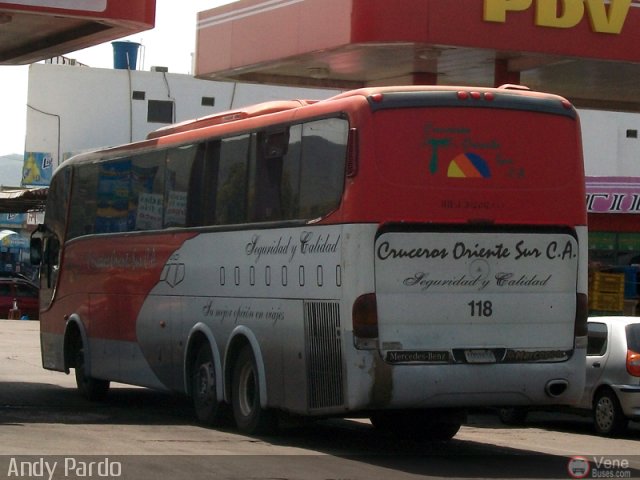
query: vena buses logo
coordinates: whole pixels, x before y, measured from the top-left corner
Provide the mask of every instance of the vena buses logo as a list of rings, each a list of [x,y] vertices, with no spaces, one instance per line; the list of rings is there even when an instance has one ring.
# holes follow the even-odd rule
[[[632,0],[485,0],[484,7],[484,20],[489,22],[506,23],[508,13],[528,10],[535,5],[535,22],[536,26],[567,29],[572,28],[579,24],[587,14],[593,31],[599,33],[620,34],[631,8]]]

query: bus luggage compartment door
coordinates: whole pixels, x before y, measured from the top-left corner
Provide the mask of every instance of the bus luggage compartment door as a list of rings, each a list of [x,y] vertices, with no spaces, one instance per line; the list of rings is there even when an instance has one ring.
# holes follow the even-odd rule
[[[378,313],[379,345],[385,360],[390,363],[456,363],[479,364],[521,361],[548,361],[565,360],[573,348],[578,266],[578,242],[569,229],[549,231],[454,231],[390,231],[379,235],[376,241],[375,276]]]

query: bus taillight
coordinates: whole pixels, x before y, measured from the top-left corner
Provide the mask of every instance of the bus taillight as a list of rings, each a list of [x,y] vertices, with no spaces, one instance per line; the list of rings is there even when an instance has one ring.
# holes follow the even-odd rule
[[[354,303],[352,313],[353,329],[356,345],[363,348],[370,348],[375,347],[375,342],[370,342],[378,337],[378,329],[377,306],[376,295],[373,293],[359,296]]]

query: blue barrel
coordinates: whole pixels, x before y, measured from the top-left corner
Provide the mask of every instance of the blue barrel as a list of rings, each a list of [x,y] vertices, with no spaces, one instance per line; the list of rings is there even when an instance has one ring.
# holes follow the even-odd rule
[[[114,57],[114,69],[136,70],[137,65],[138,51],[141,44],[128,41],[118,41],[112,42]]]

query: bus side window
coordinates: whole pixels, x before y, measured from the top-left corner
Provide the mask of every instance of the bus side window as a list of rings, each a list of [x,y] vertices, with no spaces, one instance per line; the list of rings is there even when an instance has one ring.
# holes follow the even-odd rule
[[[217,189],[219,175],[220,157],[222,141],[218,140],[208,142],[206,148],[206,152],[204,168],[202,175],[204,183],[204,199],[203,208],[204,225],[215,225],[215,220]]]
[[[188,176],[186,219],[185,226],[190,227],[206,226],[215,224],[216,189],[218,182],[218,170],[221,145],[221,140],[209,140],[197,145],[191,166],[186,176]],[[171,162],[169,162],[169,172],[171,172]],[[181,167],[177,165],[176,169]]]
[[[253,189],[251,199],[251,216],[250,221],[271,221],[283,219],[282,200],[282,192],[283,160],[288,151],[289,137],[289,129],[285,129],[275,132],[261,132],[257,134],[257,148],[256,155],[252,158],[255,162],[252,178]]]
[[[46,238],[45,246],[44,261],[42,266],[45,270],[45,288],[49,289],[53,289],[56,285],[59,268],[59,261],[60,243],[55,235],[51,235]]]
[[[46,223],[40,231],[41,254],[40,263],[40,303],[42,308],[48,307],[51,302],[58,275],[60,250],[67,224],[67,209],[70,199],[70,189],[71,167],[61,167],[52,180],[50,188],[45,219]],[[73,224],[70,218],[68,228],[68,235],[72,235]]]
[[[215,224],[221,225],[238,224],[246,221],[247,203],[247,170],[250,148],[251,135],[243,135],[224,139],[221,143],[215,205]]]
[[[194,158],[192,166],[189,173],[188,188],[188,195],[186,213],[186,226],[193,227],[204,225],[204,218],[205,205],[204,196],[206,191],[204,177],[203,173],[204,169],[206,150],[206,143],[202,143],[197,145],[197,151]]]
[[[163,225],[166,163],[167,150],[161,150],[132,157],[129,190],[127,224],[127,231],[161,229]]]
[[[304,124],[303,128],[300,185],[300,217],[308,219],[313,219],[328,214],[339,206],[344,187],[348,134],[349,127],[347,120],[336,118],[331,118]]]
[[[46,219],[45,228],[54,232],[62,239],[68,223],[67,214],[70,198],[70,189],[71,167],[61,167],[56,173],[51,182],[48,195],[49,200],[47,204]]]
[[[112,179],[103,172],[102,168],[95,164],[84,164],[76,167],[71,197],[70,214],[68,232],[68,240],[84,235],[95,233],[102,233],[102,229],[107,228],[106,225],[114,216],[106,211],[112,203],[105,200],[104,189],[105,183]]]
[[[289,128],[289,141],[287,153],[283,158],[283,168],[280,192],[281,200],[282,218],[288,220],[299,219],[300,184],[301,166],[301,151],[302,125],[295,125]]]
[[[201,160],[204,150],[204,144],[192,144],[168,150],[167,154],[165,184],[164,201],[163,228],[190,226],[190,220],[188,213],[190,207],[197,211],[193,214],[197,216],[200,209],[200,205],[194,202],[193,193],[189,191],[193,179],[192,172],[202,166]],[[191,201],[188,196],[192,196]]]

